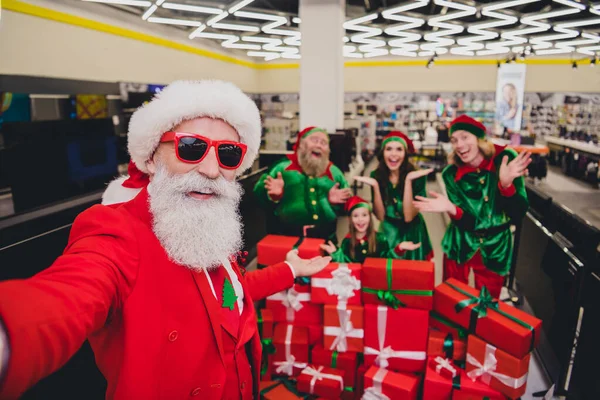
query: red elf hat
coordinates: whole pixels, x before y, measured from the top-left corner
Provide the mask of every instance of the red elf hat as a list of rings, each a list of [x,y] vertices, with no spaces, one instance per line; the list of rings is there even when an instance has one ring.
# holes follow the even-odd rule
[[[449,132],[450,135],[456,131],[463,130],[469,132],[473,134],[480,139],[484,139],[486,136],[486,129],[484,125],[478,121],[464,114],[452,120]]]
[[[293,151],[296,152],[299,146],[301,140],[307,137],[311,134],[317,132],[321,132],[323,133],[329,138],[327,131],[325,129],[312,126],[311,126],[304,129],[298,133],[298,135],[297,140],[293,147]]]
[[[354,209],[362,207],[368,208],[370,212],[371,210],[371,206],[367,201],[362,198],[358,196],[353,196],[347,200],[345,204],[344,209],[349,215]]]
[[[414,153],[415,151],[414,145],[412,141],[403,133],[399,131],[393,131],[384,137],[382,142],[381,149],[384,149],[386,144],[392,141],[397,141],[403,144],[404,148],[410,153]]]

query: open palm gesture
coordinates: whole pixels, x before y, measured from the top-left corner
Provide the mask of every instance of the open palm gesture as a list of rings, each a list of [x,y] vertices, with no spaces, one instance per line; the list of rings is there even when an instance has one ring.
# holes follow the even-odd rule
[[[330,190],[328,194],[328,199],[331,204],[343,204],[352,196],[352,192],[350,188],[340,189],[339,187],[339,183],[336,183]]]
[[[334,253],[336,250],[336,246],[330,241],[328,241],[328,243],[321,244],[320,247],[323,250],[330,254]]]
[[[512,161],[508,162],[508,156],[504,156],[501,163],[499,171],[499,180],[502,187],[507,188],[513,183],[514,179],[522,176],[526,175],[528,166],[531,162],[531,153],[527,152],[522,152],[515,158]]]
[[[283,193],[284,183],[281,172],[277,172],[277,179],[267,175],[264,185],[267,191],[267,194],[271,196],[279,196]]]

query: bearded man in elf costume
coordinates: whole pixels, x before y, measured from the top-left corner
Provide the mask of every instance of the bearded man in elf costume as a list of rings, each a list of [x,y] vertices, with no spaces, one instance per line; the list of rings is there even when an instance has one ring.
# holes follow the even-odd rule
[[[330,148],[328,134],[323,128],[309,127],[299,132],[293,154],[275,164],[255,185],[254,192],[265,205],[272,205],[277,221],[276,231],[274,233],[291,236],[301,236],[305,226],[313,226],[308,232],[307,236],[333,240],[337,241],[335,237],[337,216],[343,211],[343,205],[352,193],[342,171],[329,161]]]
[[[348,214],[349,218],[349,232],[342,241],[340,247],[336,249],[336,246],[330,241],[326,244],[322,244],[321,248],[331,255],[332,261],[336,262],[353,263],[363,263],[367,257],[384,258],[395,258],[402,257],[406,251],[414,251],[420,247],[421,243],[405,242],[401,242],[394,247],[390,248],[384,233],[375,231],[371,206],[367,201],[358,196],[353,196],[345,203],[345,210]]]
[[[1,282],[0,288],[0,399],[18,398],[26,389],[62,366],[88,338],[94,351],[97,364],[108,382],[106,399],[182,399],[193,395],[205,399],[251,399],[257,397],[261,358],[261,346],[253,302],[292,286],[296,276],[309,276],[321,270],[329,261],[329,257],[303,260],[293,251],[288,254],[287,261],[262,270],[245,273],[236,261],[242,244],[242,227],[238,207],[242,188],[234,179],[252,165],[259,148],[261,129],[259,112],[254,102],[232,84],[218,81],[180,82],[172,84],[132,115],[128,135],[128,148],[133,162],[129,179],[117,181],[112,187],[122,197],[105,196],[104,201],[113,205],[96,205],[80,214],[74,222],[66,250],[51,267],[27,280]],[[135,198],[124,203],[122,195]]]
[[[530,153],[525,152],[518,154],[512,149],[495,145],[486,139],[486,129],[484,125],[470,117],[464,115],[457,118],[451,123],[450,132],[453,151],[450,155],[450,164],[443,170],[442,175],[448,197],[432,192],[430,198],[418,197],[415,206],[422,211],[431,212],[447,212],[452,220],[447,229],[442,244],[444,255],[444,280],[453,277],[467,283],[471,267],[475,276],[475,284],[478,289],[485,285],[493,297],[499,297],[505,276],[510,271],[513,249],[513,235],[509,226],[523,218],[528,208],[528,201],[523,177],[531,160]]]

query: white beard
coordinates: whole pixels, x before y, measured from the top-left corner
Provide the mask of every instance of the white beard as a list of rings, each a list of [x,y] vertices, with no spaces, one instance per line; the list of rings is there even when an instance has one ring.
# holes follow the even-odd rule
[[[237,182],[231,182],[222,177],[212,180],[193,171],[186,174],[171,175],[162,164],[158,163],[156,173],[148,186],[150,210],[153,216],[153,231],[164,248],[171,260],[198,272],[219,267],[223,262],[241,250],[243,243],[241,217],[238,212],[238,206],[243,190]],[[212,198],[205,200],[192,198],[188,194],[194,191],[205,192],[207,188],[214,193]]]

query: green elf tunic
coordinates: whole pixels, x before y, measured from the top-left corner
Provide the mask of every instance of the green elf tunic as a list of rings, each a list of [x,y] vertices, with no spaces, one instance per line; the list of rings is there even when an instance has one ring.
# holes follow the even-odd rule
[[[514,150],[495,145],[495,155],[491,159],[483,161],[479,168],[464,166],[449,165],[443,170],[442,175],[449,200],[457,206],[457,213],[449,225],[442,242],[442,248],[448,258],[460,264],[464,264],[480,251],[485,266],[502,277],[509,272],[512,258],[513,246],[512,234],[509,228],[510,221],[517,221],[523,218],[529,206],[523,177],[516,178],[510,187],[505,189],[500,186],[498,173],[502,160],[505,155],[511,160],[515,158],[517,154]]]
[[[395,253],[394,258],[413,260],[431,260],[433,256],[433,250],[425,222],[424,218],[419,212],[410,223],[405,222],[403,211],[403,194],[392,184],[388,180],[386,189],[388,194],[388,199],[384,201],[385,215],[384,220],[380,222],[379,232],[383,234],[387,239],[389,248],[393,248],[403,241],[410,241],[416,243],[421,243],[421,247],[413,251],[407,251],[399,255]],[[413,181],[413,195],[426,197],[426,187],[427,177],[425,176]],[[374,170],[370,176],[376,178]]]
[[[331,256],[333,262],[344,263],[358,263],[362,264],[367,257],[384,258],[397,258],[403,255],[404,251],[400,251],[396,248],[390,249],[387,241],[385,235],[381,233],[376,233],[376,249],[374,253],[368,253],[368,240],[363,240],[357,241],[355,248],[355,258],[350,257],[351,237],[349,234],[342,240],[341,244]]]
[[[275,164],[267,173],[263,174],[254,188],[254,193],[264,204],[273,206],[275,215],[281,227],[283,234],[300,235],[303,226],[312,225],[329,231],[328,238],[332,232],[335,236],[337,216],[342,212],[342,205],[330,205],[328,198],[329,190],[338,182],[340,188],[348,188],[349,186],[341,170],[330,162],[324,174],[318,177],[312,177],[305,174],[293,154]],[[268,175],[274,178],[281,172],[284,183],[283,195],[279,198],[272,198],[268,195],[264,185]],[[331,238],[336,242],[335,238]]]

